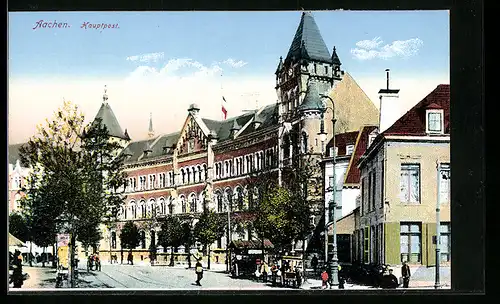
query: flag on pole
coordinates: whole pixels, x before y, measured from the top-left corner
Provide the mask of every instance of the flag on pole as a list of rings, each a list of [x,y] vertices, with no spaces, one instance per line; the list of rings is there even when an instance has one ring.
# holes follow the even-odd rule
[[[222,97],[222,107],[223,119],[226,120],[227,116],[227,109],[226,107],[227,103],[223,95]]]

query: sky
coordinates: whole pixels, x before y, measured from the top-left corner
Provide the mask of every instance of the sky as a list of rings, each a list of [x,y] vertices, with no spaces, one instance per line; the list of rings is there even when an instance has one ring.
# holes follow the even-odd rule
[[[275,71],[281,55],[285,58],[301,18],[301,11],[265,12],[220,12],[17,12],[8,14],[8,127],[10,144],[24,142],[35,134],[36,126],[51,117],[64,100],[69,100],[78,105],[89,121],[94,118],[101,104],[105,84],[107,88],[108,101],[123,129],[127,129],[132,140],[147,138],[149,118],[151,113],[156,134],[175,132],[181,129],[191,103],[197,103],[204,118],[222,119],[220,106],[223,95],[227,101],[228,117],[239,115],[243,111],[276,102]],[[440,84],[449,83],[449,11],[314,11],[313,15],[330,53],[335,45],[344,70],[350,74],[378,108],[378,90],[386,86],[385,68],[391,69],[391,87],[400,89],[400,98],[383,104],[382,129],[386,128]],[[50,26],[61,23],[61,28]]]

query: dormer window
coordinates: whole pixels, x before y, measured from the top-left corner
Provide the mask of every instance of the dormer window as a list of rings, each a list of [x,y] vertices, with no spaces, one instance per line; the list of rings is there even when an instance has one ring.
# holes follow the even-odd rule
[[[325,66],[325,75],[328,75],[328,66]]]
[[[369,138],[368,147],[370,147],[376,137],[376,136],[374,133],[373,135],[369,135]]]
[[[443,117],[444,111],[441,109],[434,109],[430,110],[427,110],[426,117],[427,118],[426,129],[427,133],[442,134],[444,133],[444,121]]]
[[[354,145],[347,145],[346,148],[346,155],[351,155],[353,153],[354,149]]]

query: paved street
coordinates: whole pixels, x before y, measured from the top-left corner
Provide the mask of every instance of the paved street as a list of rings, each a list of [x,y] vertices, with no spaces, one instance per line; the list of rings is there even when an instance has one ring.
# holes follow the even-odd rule
[[[103,264],[102,271],[95,271],[87,272],[84,268],[80,269],[79,288],[113,288],[124,289],[128,288],[137,289],[181,289],[224,290],[259,290],[268,289],[283,290],[288,288],[273,287],[268,283],[257,282],[249,279],[232,279],[224,271],[224,265],[215,265],[213,269],[205,271],[201,287],[194,285],[196,276],[193,269],[187,269],[183,266],[170,267],[164,266],[137,265]],[[22,289],[49,288],[55,288],[56,270],[48,267],[26,267],[22,269],[31,276],[25,282]],[[420,267],[411,270],[413,274],[410,283],[410,288],[433,288],[434,282],[434,268]],[[441,272],[441,282],[444,288],[450,288],[450,267],[442,267]],[[301,288],[306,289],[321,289],[321,281],[317,279],[308,279]],[[373,289],[373,287],[357,285],[346,283],[344,289]]]

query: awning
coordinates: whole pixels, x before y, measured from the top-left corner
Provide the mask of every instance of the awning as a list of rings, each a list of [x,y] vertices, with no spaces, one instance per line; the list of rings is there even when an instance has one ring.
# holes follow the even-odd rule
[[[261,240],[252,240],[248,241],[240,240],[233,240],[230,245],[229,247],[232,249],[236,249],[240,250],[247,249],[262,249],[263,245]],[[268,239],[264,239],[264,249],[273,249],[274,245]]]
[[[11,234],[9,232],[9,246],[20,247],[25,247],[24,243],[20,240]]]

